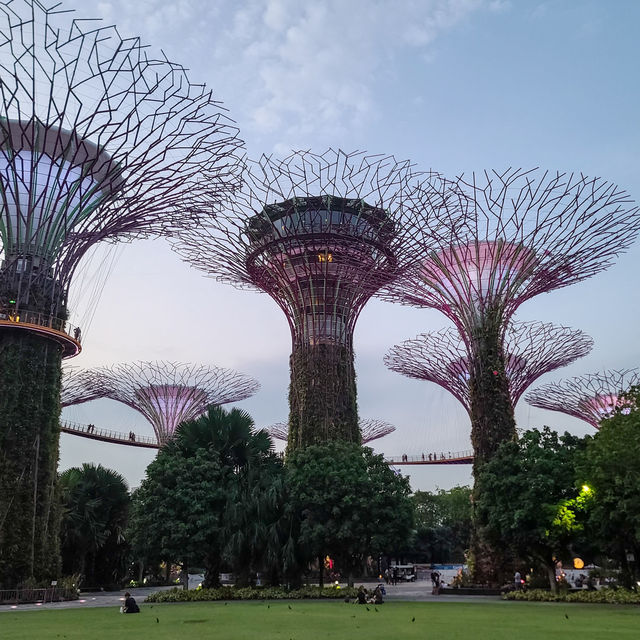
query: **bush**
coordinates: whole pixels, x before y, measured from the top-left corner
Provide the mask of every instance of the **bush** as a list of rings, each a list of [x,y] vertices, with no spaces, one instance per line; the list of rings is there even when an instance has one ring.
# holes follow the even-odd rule
[[[241,588],[233,587],[224,587],[208,589],[202,588],[187,591],[175,588],[167,591],[160,591],[150,594],[144,602],[155,603],[208,601],[239,600],[268,600],[291,599],[334,599],[355,598],[357,594],[356,588],[324,587],[307,586],[296,590],[288,590],[282,587],[245,587]]]
[[[525,591],[512,591],[503,595],[503,599],[507,600],[530,601],[557,602],[598,603],[617,604],[640,604],[640,593],[625,589],[616,589],[604,588],[597,591],[589,591],[585,590],[569,593],[563,592],[555,594],[548,590],[536,589]]]

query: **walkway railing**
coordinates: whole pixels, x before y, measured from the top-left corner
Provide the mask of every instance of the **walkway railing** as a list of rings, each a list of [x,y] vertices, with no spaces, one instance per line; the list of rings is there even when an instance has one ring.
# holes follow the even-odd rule
[[[14,313],[0,312],[0,320],[9,322],[33,324],[58,331],[74,337],[79,342],[81,342],[81,336],[77,332],[77,327],[62,319],[57,317],[30,311],[22,310]]]
[[[473,450],[470,449],[461,451],[434,452],[425,453],[418,455],[411,455],[391,456],[384,458],[388,464],[399,465],[423,465],[446,464],[469,464],[473,462]]]
[[[63,357],[73,357],[81,351],[81,332],[79,328],[58,317],[25,310],[11,312],[5,309],[0,314],[0,326],[12,327],[39,332],[53,338],[63,345]]]
[[[77,591],[52,586],[52,587],[36,589],[24,589],[0,590],[0,604],[9,604],[30,603],[39,602],[43,603],[77,599]]]
[[[157,440],[153,437],[138,435],[132,432],[127,433],[98,428],[91,424],[86,425],[68,421],[61,421],[61,430],[62,432],[80,436],[96,440],[131,446],[135,446],[149,448],[159,448]]]

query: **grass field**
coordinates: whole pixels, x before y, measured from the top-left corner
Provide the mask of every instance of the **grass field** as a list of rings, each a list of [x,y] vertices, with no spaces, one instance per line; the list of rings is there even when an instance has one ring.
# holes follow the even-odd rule
[[[181,639],[252,640],[313,640],[365,638],[369,640],[441,639],[508,640],[591,638],[595,640],[638,638],[640,634],[640,608],[632,606],[502,602],[492,603],[449,603],[389,602],[376,608],[337,602],[266,602],[197,603],[156,605],[143,605],[140,615],[122,615],[114,608],[77,609],[0,613],[0,640],[95,640]]]

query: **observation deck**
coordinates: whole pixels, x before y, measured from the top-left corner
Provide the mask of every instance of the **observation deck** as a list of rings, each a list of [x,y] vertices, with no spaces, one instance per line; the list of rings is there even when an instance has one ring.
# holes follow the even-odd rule
[[[117,444],[147,448],[159,449],[160,446],[155,438],[147,436],[142,436],[131,432],[127,433],[98,428],[91,424],[86,425],[68,421],[61,421],[60,426],[61,432],[79,436],[95,440]]]
[[[53,340],[62,346],[62,355],[63,359],[77,356],[82,351],[80,329],[57,317],[24,310],[12,313],[5,311],[0,313],[0,330],[7,328],[22,330],[40,334]]]

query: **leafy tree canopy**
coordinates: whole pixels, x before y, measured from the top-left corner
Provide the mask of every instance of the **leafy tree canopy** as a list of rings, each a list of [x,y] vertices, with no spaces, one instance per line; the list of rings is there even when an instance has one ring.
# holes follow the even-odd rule
[[[249,541],[264,550],[265,521],[276,517],[266,508],[272,496],[266,488],[267,479],[276,476],[278,463],[273,456],[271,440],[264,431],[253,432],[254,423],[249,414],[238,409],[227,411],[220,407],[211,407],[207,414],[180,426],[175,439],[167,444],[147,469],[146,477],[134,495],[131,524],[132,539],[138,556],[148,561],[166,560],[188,566],[205,566],[205,586],[218,585],[218,575],[228,546],[233,545],[238,557],[246,563],[240,568],[247,571],[255,557],[246,549]],[[249,512],[265,516],[254,521],[247,520]],[[260,506],[249,507],[248,499],[260,499]],[[259,486],[263,491],[258,496],[254,492]],[[232,564],[239,569],[234,556]]]
[[[585,453],[580,459],[578,467],[579,476],[585,485],[593,491],[593,504],[590,515],[590,524],[603,549],[616,558],[625,570],[625,577],[628,583],[634,582],[635,568],[640,559],[640,386],[634,386],[624,395],[622,405],[610,418],[603,420],[599,432],[593,437],[588,439]],[[629,553],[634,555],[634,561],[626,560]]]
[[[416,491],[411,498],[414,507],[416,536],[412,555],[420,562],[463,562],[465,558],[465,551],[469,548],[472,525],[471,488],[458,486],[448,490],[440,490],[436,492]]]
[[[410,488],[408,479],[397,474],[385,463],[382,456],[373,454],[372,450],[355,444],[337,441],[296,450],[287,459],[287,477],[293,508],[300,518],[300,542],[308,551],[310,556],[321,557],[331,555],[350,576],[365,557],[402,547],[410,533],[412,525],[412,508],[409,498]]]
[[[70,468],[60,475],[62,506],[62,525],[61,529],[63,562],[63,570],[67,573],[85,574],[85,584],[95,586],[117,583],[126,573],[127,547],[124,534],[127,523],[130,499],[126,481],[120,474],[103,466],[84,463],[81,467]]]
[[[479,490],[475,494],[476,521],[482,529],[481,535],[494,543],[509,549],[518,557],[546,569],[551,585],[555,590],[555,558],[567,555],[571,546],[579,544],[585,517],[581,491],[576,482],[576,468],[577,454],[584,449],[585,440],[566,433],[561,436],[547,427],[542,430],[526,431],[517,442],[504,442],[493,458],[484,465],[476,480]]]

